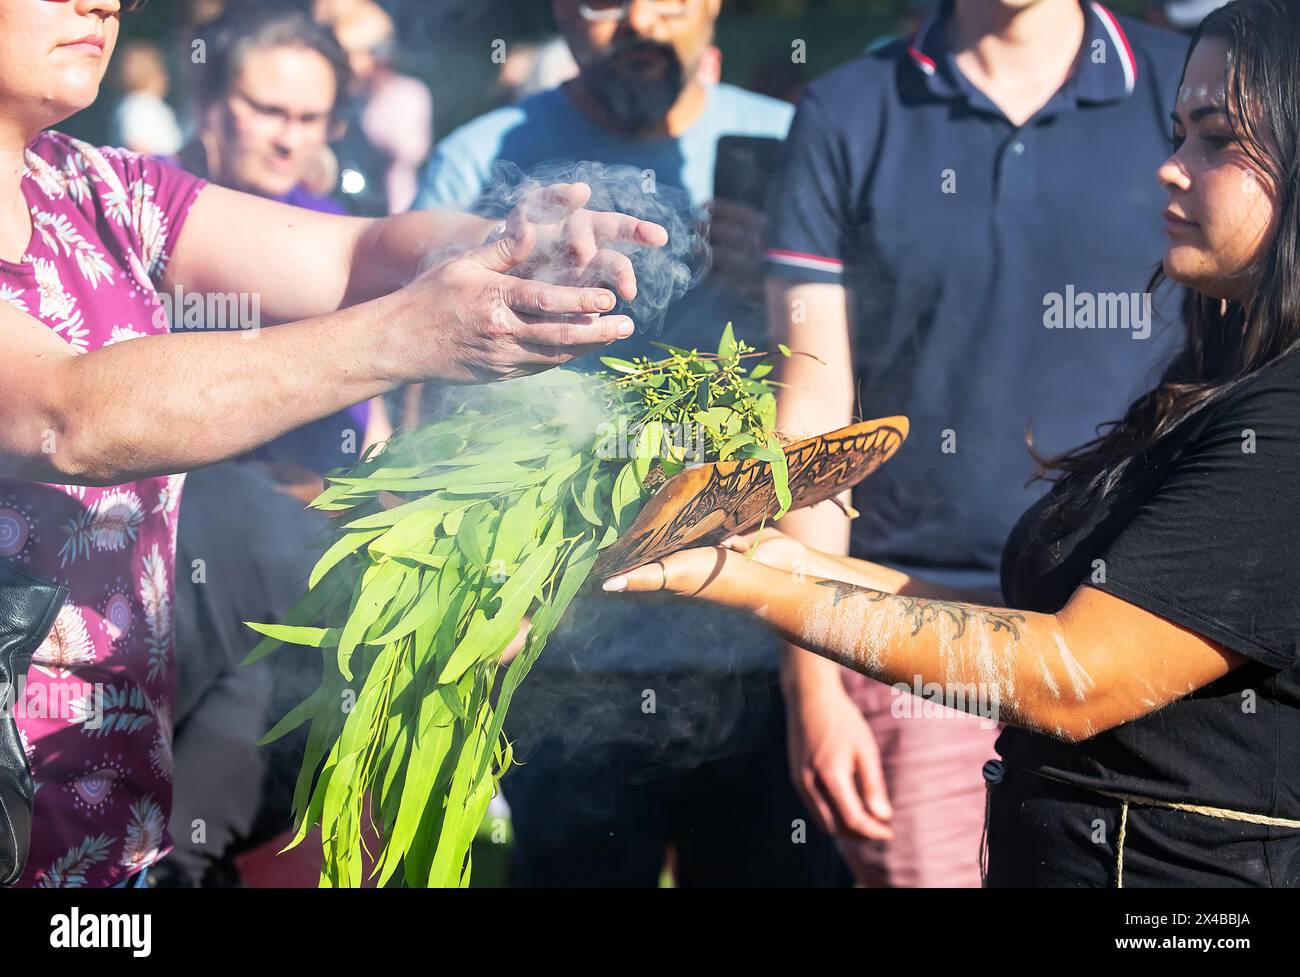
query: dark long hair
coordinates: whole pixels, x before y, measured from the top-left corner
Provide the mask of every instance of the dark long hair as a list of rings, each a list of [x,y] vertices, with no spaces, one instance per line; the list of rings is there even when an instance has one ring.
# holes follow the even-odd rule
[[[1040,468],[1035,478],[1059,483],[1046,515],[1050,525],[1070,525],[1078,514],[1100,502],[1134,464],[1149,454],[1172,429],[1274,360],[1295,348],[1300,340],[1300,58],[1300,7],[1295,0],[1237,0],[1209,14],[1194,35],[1187,55],[1204,37],[1225,40],[1228,50],[1225,92],[1230,123],[1250,160],[1269,177],[1276,192],[1279,219],[1275,239],[1248,272],[1253,294],[1247,303],[1226,302],[1189,290],[1184,300],[1185,344],[1167,367],[1157,387],[1135,400],[1121,420],[1100,427],[1097,438],[1059,456],[1043,457],[1029,447]],[[1152,290],[1165,279],[1162,269],[1152,278]]]

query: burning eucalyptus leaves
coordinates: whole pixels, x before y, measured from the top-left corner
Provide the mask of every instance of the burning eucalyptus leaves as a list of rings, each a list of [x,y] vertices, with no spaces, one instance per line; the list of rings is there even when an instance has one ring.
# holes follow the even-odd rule
[[[294,793],[298,843],[318,824],[325,848],[321,885],[358,886],[363,880],[363,819],[372,818],[381,843],[372,870],[382,886],[396,874],[409,886],[465,886],[470,879],[470,846],[512,752],[502,726],[512,697],[603,550],[628,528],[657,486],[692,462],[758,457],[771,463],[782,514],[790,502],[784,453],[774,429],[775,402],[770,358],[735,340],[729,325],[715,355],[658,344],[668,355],[660,360],[602,358],[608,372],[593,376],[565,370],[475,390],[446,419],[394,439],[347,474],[334,477],[312,506],[336,516],[330,544],[310,576],[308,592],[282,625],[250,625],[265,637],[247,659],[255,662],[284,644],[321,649],[325,674],[320,688],[286,715],[262,740],[266,744],[310,721],[306,750]],[[531,621],[524,647],[506,668],[499,661],[527,618]],[[692,440],[665,434],[698,431]]]

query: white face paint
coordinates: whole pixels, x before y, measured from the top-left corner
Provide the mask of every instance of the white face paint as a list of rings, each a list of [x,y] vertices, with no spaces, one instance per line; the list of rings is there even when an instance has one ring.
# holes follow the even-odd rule
[[[1185,103],[1195,99],[1204,100],[1208,98],[1210,89],[1205,85],[1198,86],[1184,85],[1180,87],[1178,98],[1179,103]],[[1215,100],[1222,104],[1226,99],[1226,88],[1221,85],[1215,91]]]
[[[1058,701],[1068,697],[1083,704],[1096,689],[1096,681],[1072,652],[1063,636],[1054,630],[1050,640],[1016,641],[1007,631],[1006,611],[965,605],[936,606],[936,602],[915,603],[909,598],[870,599],[865,596],[847,596],[829,589],[811,602],[799,637],[802,644],[831,651],[849,666],[883,681],[899,680],[899,656],[911,641],[927,641],[938,657],[938,679],[950,685],[975,682],[1017,716],[1019,723],[1065,739],[1063,728],[1055,724],[1039,726],[1029,722],[1016,695],[1016,667],[1021,664],[1036,680],[1031,683],[1034,695],[1045,694]],[[1086,737],[1095,734],[1092,723],[1084,718],[1081,730]],[[1155,691],[1143,680],[1148,697],[1156,698]]]
[[[976,657],[977,673],[980,681],[990,688],[1005,689],[1005,695],[1012,708],[1016,708],[1014,675],[1016,660],[1015,650],[1009,641],[1001,640],[1005,635],[995,635],[992,626],[977,618],[967,623],[967,632],[972,634]]]
[[[914,612],[897,600],[872,601],[864,598],[836,601],[834,592],[829,592],[810,606],[800,637],[801,643],[830,650],[837,649],[851,660],[851,667],[877,678],[888,680],[893,676],[880,674],[889,664],[889,653],[913,638]],[[935,643],[944,682],[951,684],[978,681],[991,699],[994,695],[1013,710],[1018,710],[1014,677],[1018,650],[1004,631],[997,631],[994,625],[971,613],[962,625],[949,614],[941,613],[927,620],[923,628]]]
[[[882,664],[882,655],[894,642],[897,632],[898,617],[892,613],[867,613],[865,615],[865,657],[861,659],[868,671],[878,670]]]
[[[1058,656],[1069,680],[1074,695],[1077,700],[1082,701],[1086,700],[1087,692],[1095,686],[1095,682],[1088,673],[1071,653],[1064,639],[1057,633],[1053,636]]]
[[[1060,689],[1051,671],[1048,667],[1046,661],[1040,659],[1039,666],[1044,683],[1048,688],[1053,698],[1060,699]]]
[[[837,649],[848,655],[856,669],[874,676],[882,666],[884,655],[895,640],[899,617],[888,602],[876,603],[863,599],[835,603],[835,591],[828,590],[825,596],[813,602],[806,615],[800,637],[805,646],[812,645],[829,650]]]

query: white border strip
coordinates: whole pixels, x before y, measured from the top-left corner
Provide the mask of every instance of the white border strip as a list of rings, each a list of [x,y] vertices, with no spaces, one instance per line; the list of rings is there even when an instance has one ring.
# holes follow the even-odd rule
[[[838,274],[843,273],[843,261],[781,250],[768,250],[765,254],[766,260],[776,264],[829,273]]]
[[[1120,57],[1121,65],[1125,75],[1126,91],[1130,94],[1134,91],[1136,79],[1136,65],[1133,60],[1127,39],[1117,21],[1109,10],[1093,0],[1090,5],[1093,11],[1098,15],[1107,31]]]

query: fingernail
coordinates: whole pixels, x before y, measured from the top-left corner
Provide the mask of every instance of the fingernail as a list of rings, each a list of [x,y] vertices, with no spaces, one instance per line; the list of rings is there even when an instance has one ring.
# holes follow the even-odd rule
[[[629,319],[624,319],[618,328],[617,335],[621,338],[626,338],[632,335],[634,328],[632,321]]]
[[[626,591],[628,581],[626,577],[615,577],[607,580],[602,584],[602,589],[607,592],[621,592]]]
[[[610,292],[602,292],[597,301],[597,305],[600,310],[605,311],[613,309],[616,303],[615,298]]]

